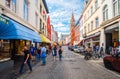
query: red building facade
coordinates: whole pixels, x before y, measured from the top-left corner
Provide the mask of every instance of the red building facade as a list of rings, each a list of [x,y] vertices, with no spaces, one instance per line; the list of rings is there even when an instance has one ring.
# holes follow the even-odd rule
[[[51,27],[50,20],[50,16],[48,16],[47,21],[47,36],[50,41],[51,39]]]

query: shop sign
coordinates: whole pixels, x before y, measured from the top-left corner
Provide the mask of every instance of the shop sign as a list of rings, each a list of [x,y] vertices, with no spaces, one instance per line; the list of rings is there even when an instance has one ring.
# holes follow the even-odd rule
[[[8,24],[8,20],[4,18],[1,16],[0,17],[0,22],[5,22],[3,23]]]

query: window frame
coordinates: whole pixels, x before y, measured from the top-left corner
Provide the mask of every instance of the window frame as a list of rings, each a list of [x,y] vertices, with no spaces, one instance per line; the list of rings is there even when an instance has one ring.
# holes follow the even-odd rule
[[[99,8],[98,7],[98,0],[96,0],[95,3],[95,9]]]
[[[27,22],[28,20],[28,4],[27,0],[24,0],[24,18]]]
[[[106,4],[103,8],[103,21],[104,21],[108,20],[108,6]]]
[[[95,23],[96,29],[99,25],[99,18],[97,16],[95,19]]]
[[[118,15],[118,7],[119,3],[118,5],[118,0],[113,0],[113,15],[116,16]]]

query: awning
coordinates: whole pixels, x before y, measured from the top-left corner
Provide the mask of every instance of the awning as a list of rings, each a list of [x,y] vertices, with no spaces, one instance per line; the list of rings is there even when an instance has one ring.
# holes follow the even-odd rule
[[[85,40],[95,37],[100,35],[100,32],[98,32],[96,33],[86,37]]]
[[[41,42],[41,41],[40,37],[38,33],[34,31],[19,23],[11,19],[6,17],[0,16],[0,39],[17,39],[28,40],[36,42]]]
[[[51,43],[51,41],[46,37],[42,34],[40,34],[40,35],[42,42],[49,43]]]
[[[78,43],[78,45],[82,43],[81,42],[84,40],[80,40]]]

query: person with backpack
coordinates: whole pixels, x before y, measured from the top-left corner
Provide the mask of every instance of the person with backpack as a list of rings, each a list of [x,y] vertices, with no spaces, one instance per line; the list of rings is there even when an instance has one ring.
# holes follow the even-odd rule
[[[23,69],[25,64],[28,64],[30,71],[32,71],[32,67],[30,61],[31,57],[30,59],[30,51],[29,51],[27,46],[24,46],[24,49],[22,50],[24,53],[23,59],[20,67],[19,73],[22,74],[23,73]]]
[[[44,45],[42,45],[41,52],[42,65],[46,65],[46,55],[47,57],[46,50],[47,50]]]
[[[41,58],[40,54],[41,56],[41,46],[39,44],[39,47],[37,49],[37,59],[40,60]]]
[[[60,46],[58,51],[59,57],[59,61],[63,60],[62,59],[62,53],[63,51],[61,46]]]
[[[54,46],[53,48],[53,52],[52,52],[54,60],[55,61],[56,61],[57,55],[57,46]]]
[[[32,56],[32,61],[35,60],[35,47],[33,47],[33,43],[30,48],[30,52]]]

